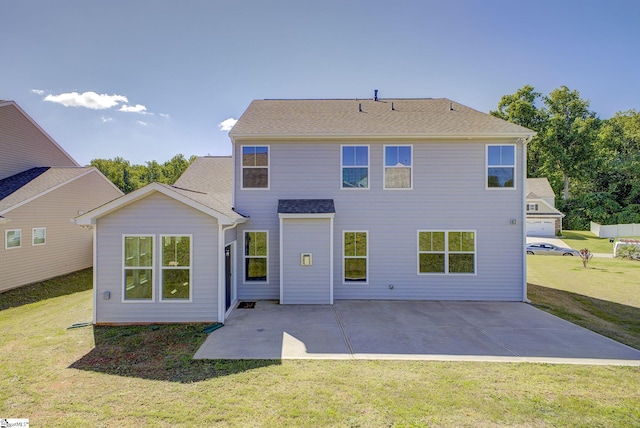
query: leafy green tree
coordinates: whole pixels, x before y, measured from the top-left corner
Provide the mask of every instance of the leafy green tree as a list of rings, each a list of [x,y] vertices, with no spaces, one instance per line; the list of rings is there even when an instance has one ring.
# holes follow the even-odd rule
[[[159,182],[169,184],[173,184],[197,157],[192,155],[188,160],[181,154],[175,156],[170,160],[160,165],[156,160],[146,162],[146,165],[131,165],[129,161],[120,157],[116,157],[112,159],[93,159],[90,164],[98,169],[111,181],[126,194],[153,182]]]
[[[563,199],[567,200],[569,196],[570,179],[590,177],[594,172],[593,153],[594,155],[593,145],[597,135],[599,123],[595,113],[589,110],[589,101],[581,99],[578,92],[562,86],[544,97],[544,113],[546,117],[543,131],[539,135],[541,148],[547,155],[545,162],[547,171],[554,167],[562,174],[563,182]]]

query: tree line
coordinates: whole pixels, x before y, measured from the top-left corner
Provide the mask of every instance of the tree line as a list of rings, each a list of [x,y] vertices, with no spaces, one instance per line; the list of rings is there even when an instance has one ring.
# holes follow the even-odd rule
[[[492,115],[536,131],[536,135],[528,145],[527,168],[528,177],[547,177],[556,195],[557,208],[566,214],[563,225],[564,229],[589,230],[590,220],[602,224],[629,223],[640,223],[640,114],[637,110],[619,111],[610,119],[601,119],[591,110],[589,101],[581,98],[579,92],[562,86],[545,95],[536,91],[533,86],[526,85],[515,93],[501,98],[496,111],[491,111]]]
[[[112,159],[95,159],[90,162],[90,165],[95,167],[99,170],[124,193],[129,193],[153,182],[157,182],[169,184],[173,184],[197,157],[192,155],[188,160],[183,154],[178,154],[169,160],[161,164],[154,160],[145,162],[145,165],[133,164],[121,157],[116,157]]]
[[[602,224],[629,223],[640,223],[640,112],[635,110],[621,111],[608,119],[601,119],[591,110],[589,101],[581,98],[579,92],[562,86],[545,95],[536,91],[532,85],[525,85],[513,94],[502,96],[496,110],[489,112],[495,116],[535,131],[537,135],[528,143],[527,168],[527,177],[547,177],[556,194],[557,208],[565,214],[563,228],[573,230],[588,230],[590,220]],[[194,160],[196,155],[186,159],[184,155],[178,154],[168,161],[161,164],[154,160],[141,165],[134,165],[122,158],[92,160],[91,165],[96,167],[122,191],[128,193],[153,182],[173,184]]]

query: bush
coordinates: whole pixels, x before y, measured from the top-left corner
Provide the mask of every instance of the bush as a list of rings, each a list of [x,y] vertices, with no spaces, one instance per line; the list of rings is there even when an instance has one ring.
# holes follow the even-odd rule
[[[640,247],[637,245],[630,244],[628,245],[623,245],[619,246],[617,250],[616,257],[624,258],[627,259],[640,260]]]

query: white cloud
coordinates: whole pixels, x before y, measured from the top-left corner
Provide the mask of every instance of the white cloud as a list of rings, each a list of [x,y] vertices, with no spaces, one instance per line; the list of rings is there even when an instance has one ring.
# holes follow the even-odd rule
[[[44,90],[38,89],[31,89],[31,92],[38,95],[42,95],[46,92]]]
[[[136,121],[139,125],[146,126],[149,124],[147,122],[139,121],[140,120]]]
[[[57,95],[47,95],[43,100],[61,104],[67,107],[82,107],[95,110],[100,110],[112,108],[122,102],[124,103],[128,102],[127,96],[118,95],[98,94],[94,92],[85,92],[81,94],[74,92],[69,93],[64,93]]]
[[[144,105],[138,104],[134,106],[124,105],[120,106],[122,107],[117,111],[128,112],[130,112],[144,114],[151,114],[147,112],[146,113],[146,108]]]
[[[168,114],[163,113],[159,113],[160,116],[164,118],[170,118],[170,115]]]
[[[229,118],[217,124],[219,125],[220,131],[230,131],[237,121],[238,120],[233,118]]]
[[[103,123],[109,122],[113,120],[111,117],[106,116],[102,116],[101,119]]]

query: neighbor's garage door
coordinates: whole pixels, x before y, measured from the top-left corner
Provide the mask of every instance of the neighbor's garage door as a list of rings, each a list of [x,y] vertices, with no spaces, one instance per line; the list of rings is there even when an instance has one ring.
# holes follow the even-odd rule
[[[555,227],[554,220],[527,220],[527,236],[555,236]]]

